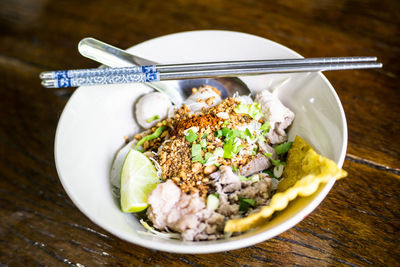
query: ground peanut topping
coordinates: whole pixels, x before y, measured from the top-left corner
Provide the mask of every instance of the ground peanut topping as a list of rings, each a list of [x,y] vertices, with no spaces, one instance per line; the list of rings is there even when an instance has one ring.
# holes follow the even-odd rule
[[[209,108],[203,108],[202,111],[195,114],[191,112],[189,107],[185,105],[175,111],[174,116],[157,124],[148,134],[154,133],[158,127],[165,127],[163,133],[157,138],[144,142],[143,147],[146,151],[152,151],[156,154],[155,159],[158,163],[161,169],[161,176],[163,180],[172,179],[185,193],[198,192],[203,198],[208,194],[210,180],[208,176],[219,168],[216,166],[223,165],[232,166],[237,169],[248,163],[256,154],[238,154],[234,157],[228,158],[223,155],[224,142],[221,140],[222,136],[217,137],[219,130],[235,128],[239,126],[250,123],[253,120],[248,115],[236,113],[233,110],[239,103],[232,98],[227,98],[217,105]],[[197,146],[201,145],[201,149],[198,156],[203,160],[194,160],[192,153],[193,146]],[[191,129],[196,138],[190,142],[185,137]],[[241,149],[248,149],[249,145],[242,140]],[[205,160],[213,156],[215,161],[211,164]],[[216,151],[223,152],[219,156],[215,156]]]

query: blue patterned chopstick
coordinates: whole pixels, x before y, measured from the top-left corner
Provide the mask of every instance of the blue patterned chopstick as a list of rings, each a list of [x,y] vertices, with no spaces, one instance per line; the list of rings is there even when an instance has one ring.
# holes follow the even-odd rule
[[[40,76],[41,79],[65,79],[78,78],[99,76],[120,75],[127,75],[141,73],[152,73],[156,72],[156,65],[146,65],[144,66],[123,67],[119,68],[106,68],[84,69],[68,70],[41,72]]]
[[[141,83],[159,81],[160,79],[160,74],[157,72],[153,73],[133,73],[113,74],[109,74],[101,76],[71,77],[73,78],[63,77],[52,79],[43,79],[42,84],[44,87],[51,88],[58,88],[75,87],[88,85],[109,84],[135,83]]]
[[[357,69],[378,68],[382,68],[382,63],[376,62],[361,62],[359,63],[348,63],[334,64],[330,63],[326,64],[281,65],[271,67],[256,67],[233,69],[221,69],[217,70],[213,69],[208,70],[188,71],[161,72],[147,73],[135,73],[109,74],[101,76],[97,76],[75,77],[71,78],[65,77],[50,79],[43,79],[42,84],[45,87],[51,88],[76,87],[86,85],[108,84],[125,83],[141,83],[168,80],[190,79],[197,78],[228,77],[232,77],[246,75],[251,75],[273,73],[298,72],[327,71]]]

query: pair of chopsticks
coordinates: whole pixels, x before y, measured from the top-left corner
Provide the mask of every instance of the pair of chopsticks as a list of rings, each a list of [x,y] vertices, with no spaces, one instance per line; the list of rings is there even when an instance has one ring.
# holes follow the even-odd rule
[[[220,62],[193,63],[160,65],[150,65],[118,68],[84,69],[42,72],[40,75],[44,87],[51,88],[74,87],[86,85],[111,84],[122,83],[137,83],[196,78],[228,77],[274,73],[297,72],[307,72],[339,70],[381,68],[383,63],[376,62],[377,57],[329,57],[327,58],[289,59],[269,60],[234,61]]]

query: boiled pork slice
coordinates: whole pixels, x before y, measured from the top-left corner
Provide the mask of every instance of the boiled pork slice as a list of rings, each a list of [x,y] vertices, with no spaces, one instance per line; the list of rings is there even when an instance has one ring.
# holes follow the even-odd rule
[[[261,110],[264,114],[264,119],[269,122],[270,130],[267,136],[272,144],[278,144],[287,141],[287,135],[285,130],[288,126],[292,124],[295,115],[291,110],[284,106],[278,98],[267,90],[263,90],[256,95],[255,102],[261,103]]]

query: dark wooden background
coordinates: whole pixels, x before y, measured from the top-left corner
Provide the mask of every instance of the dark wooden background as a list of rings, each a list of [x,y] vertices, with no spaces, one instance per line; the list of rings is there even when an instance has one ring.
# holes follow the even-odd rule
[[[252,266],[276,265],[295,266],[313,266],[340,265],[345,266],[398,265],[400,260],[399,240],[400,218],[400,95],[399,91],[400,59],[400,0],[265,1],[243,0],[222,1],[171,0],[133,1],[89,0],[85,1],[21,0],[1,0],[0,8],[0,266],[76,266],[117,265],[130,266],[207,266],[211,265]],[[268,241],[246,248],[229,252],[203,255],[188,255],[157,252],[122,241],[94,224],[74,206],[60,184],[54,164],[53,149],[54,136],[59,116],[73,90],[50,90],[41,87],[38,75],[43,70],[97,67],[97,63],[89,61],[78,54],[77,44],[81,38],[91,36],[125,48],[148,39],[171,33],[199,29],[219,29],[245,32],[261,36],[286,45],[306,57],[368,55],[378,56],[385,66],[380,70],[347,71],[326,73],[342,101],[347,118],[349,130],[349,144],[344,168],[350,173],[347,178],[337,183],[322,204],[310,215],[295,227]]]

